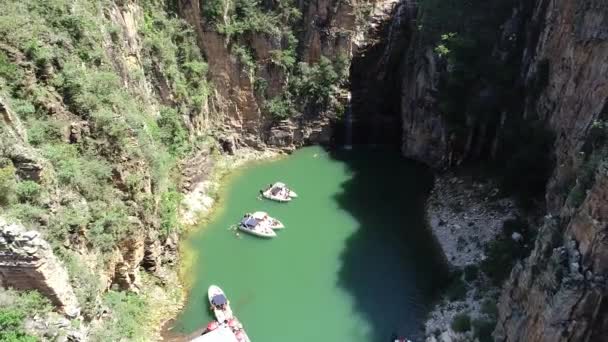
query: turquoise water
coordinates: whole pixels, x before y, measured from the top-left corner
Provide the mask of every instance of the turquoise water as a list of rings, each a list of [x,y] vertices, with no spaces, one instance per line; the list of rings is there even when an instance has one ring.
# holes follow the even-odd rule
[[[328,152],[318,146],[303,149],[284,159],[246,167],[230,178],[222,191],[220,207],[208,223],[187,241],[198,254],[197,261],[191,270],[195,279],[185,307],[175,323],[174,330],[189,333],[203,327],[211,320],[206,295],[208,285],[215,284],[223,288],[231,301],[232,307],[254,342],[295,341],[388,341],[393,333],[413,337],[419,332],[421,323],[446,273],[445,267],[432,236],[424,226],[424,202],[432,183],[432,177],[426,169],[403,159],[393,151],[354,151]],[[287,228],[278,232],[278,237],[268,240],[241,233],[239,238],[229,227],[239,221],[244,213],[258,210],[266,211],[283,222]],[[298,198],[287,204],[257,199],[259,189],[275,181],[284,181],[299,194]]]

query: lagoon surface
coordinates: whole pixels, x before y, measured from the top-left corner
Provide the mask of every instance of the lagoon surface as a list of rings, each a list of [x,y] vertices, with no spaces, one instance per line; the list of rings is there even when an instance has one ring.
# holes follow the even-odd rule
[[[429,170],[399,156],[398,152],[377,150],[327,151],[319,147],[310,147],[299,150],[289,157],[269,162],[251,164],[228,177],[220,195],[221,199],[213,215],[187,242],[197,257],[189,272],[193,280],[186,305],[174,324],[174,331],[190,333],[205,326],[213,318],[208,310],[207,289],[210,284],[220,285],[229,297],[234,313],[244,325],[253,342],[309,342],[313,341],[358,342],[387,342],[394,333],[416,340],[427,312],[448,272],[435,242],[424,222],[424,203],[432,184],[432,176]],[[229,228],[238,222],[245,212],[265,211],[282,221],[286,226],[275,239],[267,240],[240,233],[239,238]],[[276,181],[284,181],[300,195],[289,204],[257,199],[260,189]]]

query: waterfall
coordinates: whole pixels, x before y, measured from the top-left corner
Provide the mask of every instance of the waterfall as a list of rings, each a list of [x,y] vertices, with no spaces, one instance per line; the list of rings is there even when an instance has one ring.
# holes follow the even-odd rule
[[[345,128],[345,132],[344,149],[347,150],[351,150],[352,148],[352,118],[351,103],[349,98],[349,101],[346,107],[345,112],[344,120]]]

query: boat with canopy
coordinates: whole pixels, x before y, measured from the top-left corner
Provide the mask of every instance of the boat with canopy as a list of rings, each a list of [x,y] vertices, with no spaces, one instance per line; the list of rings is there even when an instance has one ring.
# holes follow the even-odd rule
[[[275,229],[281,229],[285,226],[278,220],[269,216],[267,213],[258,211],[259,212],[245,214],[238,227],[240,230],[256,236],[267,238],[272,238],[276,237]]]
[[[276,183],[269,185],[266,189],[262,191],[262,196],[268,199],[280,202],[289,202],[294,198],[298,197],[297,193],[288,188],[284,183],[280,182],[276,182]]]

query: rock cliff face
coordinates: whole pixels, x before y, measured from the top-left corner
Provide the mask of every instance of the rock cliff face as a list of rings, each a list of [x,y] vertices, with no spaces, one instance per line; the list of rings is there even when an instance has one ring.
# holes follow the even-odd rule
[[[526,53],[532,59],[526,75],[527,79],[538,69],[542,60],[549,65],[548,85],[538,98],[534,108],[545,117],[557,137],[555,142],[556,168],[550,180],[546,195],[548,212],[559,217],[559,222],[543,227],[533,253],[523,266],[517,266],[504,290],[501,300],[496,336],[499,341],[602,341],[608,334],[608,308],[605,304],[608,293],[608,284],[606,224],[608,174],[603,165],[596,171],[591,189],[584,194],[584,202],[579,207],[565,202],[564,184],[571,184],[591,151],[584,148],[593,124],[604,120],[608,96],[608,85],[605,80],[608,75],[608,3],[601,1],[586,1],[582,2],[564,0],[560,1],[540,1],[535,9],[534,20],[542,22],[538,43]]]
[[[181,0],[177,2],[180,15],[195,28],[198,45],[208,60],[210,77],[215,86],[211,107],[216,111],[225,114],[222,120],[226,129],[237,134],[237,140],[243,145],[260,147],[266,144],[290,150],[308,143],[329,143],[333,137],[331,130],[337,119],[336,114],[317,107],[313,112],[285,120],[277,120],[270,117],[265,107],[268,100],[285,92],[291,74],[272,60],[272,54],[285,48],[285,40],[272,34],[263,33],[247,34],[236,42],[223,34],[203,14],[205,10],[199,1]],[[296,2],[296,6],[302,16],[295,26],[298,32],[297,61],[315,65],[323,57],[333,61],[342,58],[350,59],[357,55],[359,50],[378,38],[381,26],[389,19],[397,0],[362,0],[350,1],[316,0]],[[254,73],[230,50],[239,44],[245,44],[251,51],[256,67]],[[269,1],[268,9],[279,8],[279,2]],[[266,86],[262,93],[255,88],[261,81]],[[337,100],[346,103],[348,99],[344,96]]]

